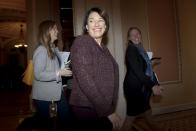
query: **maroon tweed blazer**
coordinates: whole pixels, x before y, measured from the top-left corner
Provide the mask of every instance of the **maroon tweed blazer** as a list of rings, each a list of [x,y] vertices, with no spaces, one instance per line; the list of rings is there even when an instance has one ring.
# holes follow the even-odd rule
[[[116,62],[112,56],[107,48],[103,44],[101,48],[91,36],[87,35],[82,35],[84,36],[80,36],[75,40],[71,49],[71,56],[73,76],[72,90],[70,100],[70,104],[75,106],[84,107],[89,107],[93,109],[97,112],[98,117],[107,116],[114,112],[117,101],[118,92],[119,86],[119,73],[118,66]]]

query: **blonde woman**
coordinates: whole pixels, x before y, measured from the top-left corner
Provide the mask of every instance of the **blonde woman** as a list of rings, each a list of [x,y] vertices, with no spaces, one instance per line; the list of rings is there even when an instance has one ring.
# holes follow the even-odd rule
[[[127,115],[123,125],[123,131],[130,131],[132,124],[136,117],[137,117],[141,114],[145,114],[145,117],[148,123],[151,127],[153,131],[159,131],[159,129],[154,123],[152,119],[152,115],[150,103],[150,97],[152,92],[155,95],[160,95],[163,89],[159,87],[159,84],[155,77],[152,67],[152,63],[143,47],[142,48],[141,40],[142,34],[141,36],[141,31],[136,27],[130,27],[127,34],[127,39],[128,47],[127,47],[125,59],[126,59],[127,71],[124,81],[124,92],[127,104]]]

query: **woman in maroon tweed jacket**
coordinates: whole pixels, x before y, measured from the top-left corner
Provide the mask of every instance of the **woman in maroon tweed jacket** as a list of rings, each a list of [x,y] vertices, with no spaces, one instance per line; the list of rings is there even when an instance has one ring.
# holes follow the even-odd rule
[[[119,126],[120,119],[116,113],[114,113],[117,100],[119,85],[119,73],[118,66],[116,62],[105,45],[103,45],[102,41],[102,37],[106,34],[109,28],[109,23],[105,12],[97,8],[91,8],[86,14],[84,22],[84,35],[77,37],[71,49],[71,55],[73,78],[73,84],[72,91],[70,99],[70,103],[72,107],[73,112],[77,120],[84,126],[85,130],[89,130],[93,131],[98,130],[112,130],[112,123],[114,128]]]

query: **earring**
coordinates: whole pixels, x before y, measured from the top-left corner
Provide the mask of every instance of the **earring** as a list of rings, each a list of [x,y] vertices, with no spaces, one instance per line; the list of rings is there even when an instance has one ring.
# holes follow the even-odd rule
[[[88,26],[86,24],[86,29],[88,33]]]

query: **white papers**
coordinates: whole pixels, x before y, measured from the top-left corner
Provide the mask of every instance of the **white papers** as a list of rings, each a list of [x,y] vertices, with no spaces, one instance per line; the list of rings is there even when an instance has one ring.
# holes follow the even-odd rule
[[[150,60],[152,58],[153,54],[153,52],[147,52],[147,54]]]
[[[60,50],[56,49],[56,53],[59,60],[61,70],[62,69],[66,67],[64,66],[70,62],[68,59],[70,54],[70,52],[62,51],[58,51]]]
[[[65,66],[68,62],[68,57],[69,59],[70,52],[60,52],[61,59],[60,60],[61,63],[60,66],[61,69],[65,68]]]

